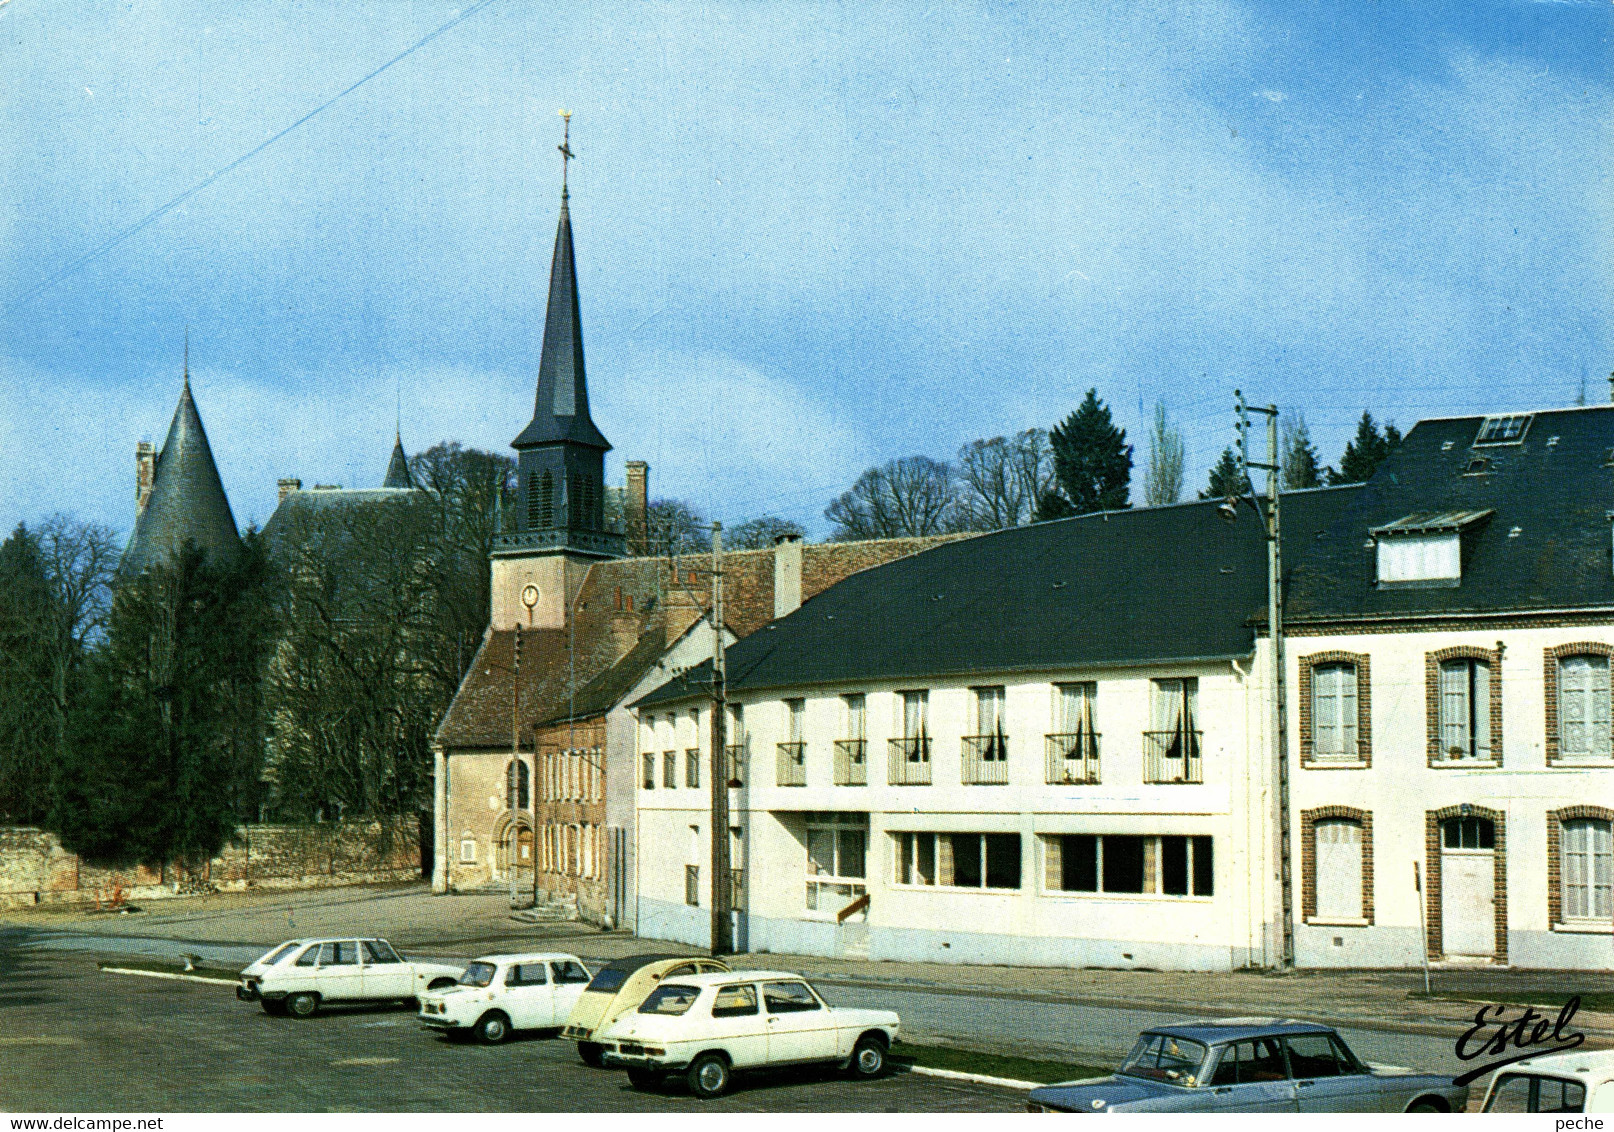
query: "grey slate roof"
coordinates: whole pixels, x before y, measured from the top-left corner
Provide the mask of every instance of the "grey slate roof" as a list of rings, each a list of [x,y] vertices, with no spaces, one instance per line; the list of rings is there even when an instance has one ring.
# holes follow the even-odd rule
[[[533,419],[511,444],[518,449],[564,441],[604,450],[612,448],[590,418],[585,377],[583,343],[569,210],[563,198],[554,252]]]
[[[360,510],[374,511],[380,507],[409,508],[426,507],[430,502],[429,494],[420,490],[402,490],[394,488],[350,489],[317,487],[291,492],[282,499],[263,528],[263,535],[271,549],[279,549],[279,544],[303,523],[325,518],[334,518],[344,513],[355,514]]]
[[[1614,440],[1614,405],[1536,412],[1521,443],[1474,445],[1485,416],[1426,420],[1417,424],[1293,573],[1285,614],[1291,622],[1614,606],[1610,511],[1614,506],[1614,467],[1609,466]],[[1378,587],[1372,533],[1435,524],[1442,516],[1447,528],[1462,529],[1462,580],[1454,587],[1426,589]],[[1464,474],[1482,457],[1488,461],[1476,474]]]
[[[409,470],[407,457],[401,445],[401,435],[395,439],[395,445],[392,451],[382,487],[389,489],[412,489],[417,487]]]
[[[156,462],[153,486],[146,506],[137,519],[119,568],[124,573],[137,573],[171,558],[189,540],[216,562],[231,563],[239,552],[239,535],[187,377],[167,435]]]
[[[1266,603],[1266,553],[1261,521],[1245,506],[1234,523],[1221,518],[1215,500],[1163,507],[1102,513],[1012,529],[951,543],[850,576],[734,646],[727,655],[729,688],[740,691],[1023,671],[1051,671],[1246,656],[1254,649],[1254,620]],[[1285,542],[1292,554],[1337,516],[1359,489],[1346,487],[1285,494],[1283,501]],[[636,702],[639,707],[707,693],[710,665],[701,665]]]

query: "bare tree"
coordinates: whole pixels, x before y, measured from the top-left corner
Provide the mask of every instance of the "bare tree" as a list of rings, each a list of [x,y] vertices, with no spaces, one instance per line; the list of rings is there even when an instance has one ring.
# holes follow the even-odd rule
[[[973,530],[995,530],[1031,523],[1038,499],[1055,486],[1052,453],[1045,430],[1034,428],[1022,431],[1011,439],[1000,437],[975,440],[960,448],[956,476],[959,488],[960,523]]]
[[[692,554],[710,545],[710,540],[706,528],[710,525],[705,516],[692,505],[682,500],[662,499],[649,503],[647,515],[648,539],[653,556]]]
[[[916,455],[898,459],[864,472],[849,491],[836,498],[825,510],[825,516],[835,524],[834,538],[838,541],[880,538],[923,536],[959,530],[962,525],[953,470],[947,463]]]
[[[774,516],[764,516],[738,524],[725,531],[724,547],[738,550],[771,548],[779,539],[787,537],[805,538],[806,531],[798,522]]]
[[[1145,506],[1172,505],[1180,500],[1184,484],[1185,466],[1185,448],[1181,432],[1169,421],[1164,403],[1157,401],[1150,439],[1149,455],[1145,481]]]

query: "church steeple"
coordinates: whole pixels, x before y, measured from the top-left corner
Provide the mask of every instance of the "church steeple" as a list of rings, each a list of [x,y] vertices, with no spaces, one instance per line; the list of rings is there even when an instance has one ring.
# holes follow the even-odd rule
[[[395,435],[395,445],[392,451],[382,487],[394,489],[414,489],[416,485],[409,469],[407,457],[401,445],[401,432]]]
[[[567,122],[565,138],[559,148],[563,158],[563,189],[552,261],[533,418],[512,444],[518,453],[518,504],[516,531],[502,540],[500,547],[582,551],[589,554],[622,554],[622,537],[605,531],[603,455],[612,448],[590,417],[567,181],[564,170],[574,156],[569,144],[569,113],[561,112]]]

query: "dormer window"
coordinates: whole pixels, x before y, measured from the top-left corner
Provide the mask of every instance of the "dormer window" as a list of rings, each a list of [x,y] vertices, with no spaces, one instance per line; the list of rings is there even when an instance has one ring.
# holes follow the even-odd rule
[[[1473,446],[1508,444],[1521,443],[1532,419],[1532,414],[1515,414],[1485,417]]]
[[[1399,588],[1457,586],[1461,579],[1463,532],[1491,515],[1491,510],[1480,511],[1428,513],[1410,515],[1369,532],[1375,537],[1377,553],[1377,581],[1380,586]]]

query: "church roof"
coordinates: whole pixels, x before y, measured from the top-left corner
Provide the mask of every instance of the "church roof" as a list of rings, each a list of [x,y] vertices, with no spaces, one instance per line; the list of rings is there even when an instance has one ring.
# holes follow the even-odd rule
[[[189,540],[217,562],[232,562],[239,550],[239,534],[190,387],[187,375],[176,411],[156,463],[153,485],[145,507],[140,513],[122,559],[121,570],[136,574],[171,557]]]
[[[554,251],[534,413],[532,420],[511,445],[518,449],[559,442],[570,442],[606,451],[612,447],[590,419],[584,365],[584,354],[572,237],[568,206],[563,198]]]
[[[401,436],[396,438],[382,486],[387,489],[412,489],[417,487],[409,470],[407,457],[401,445]]]

